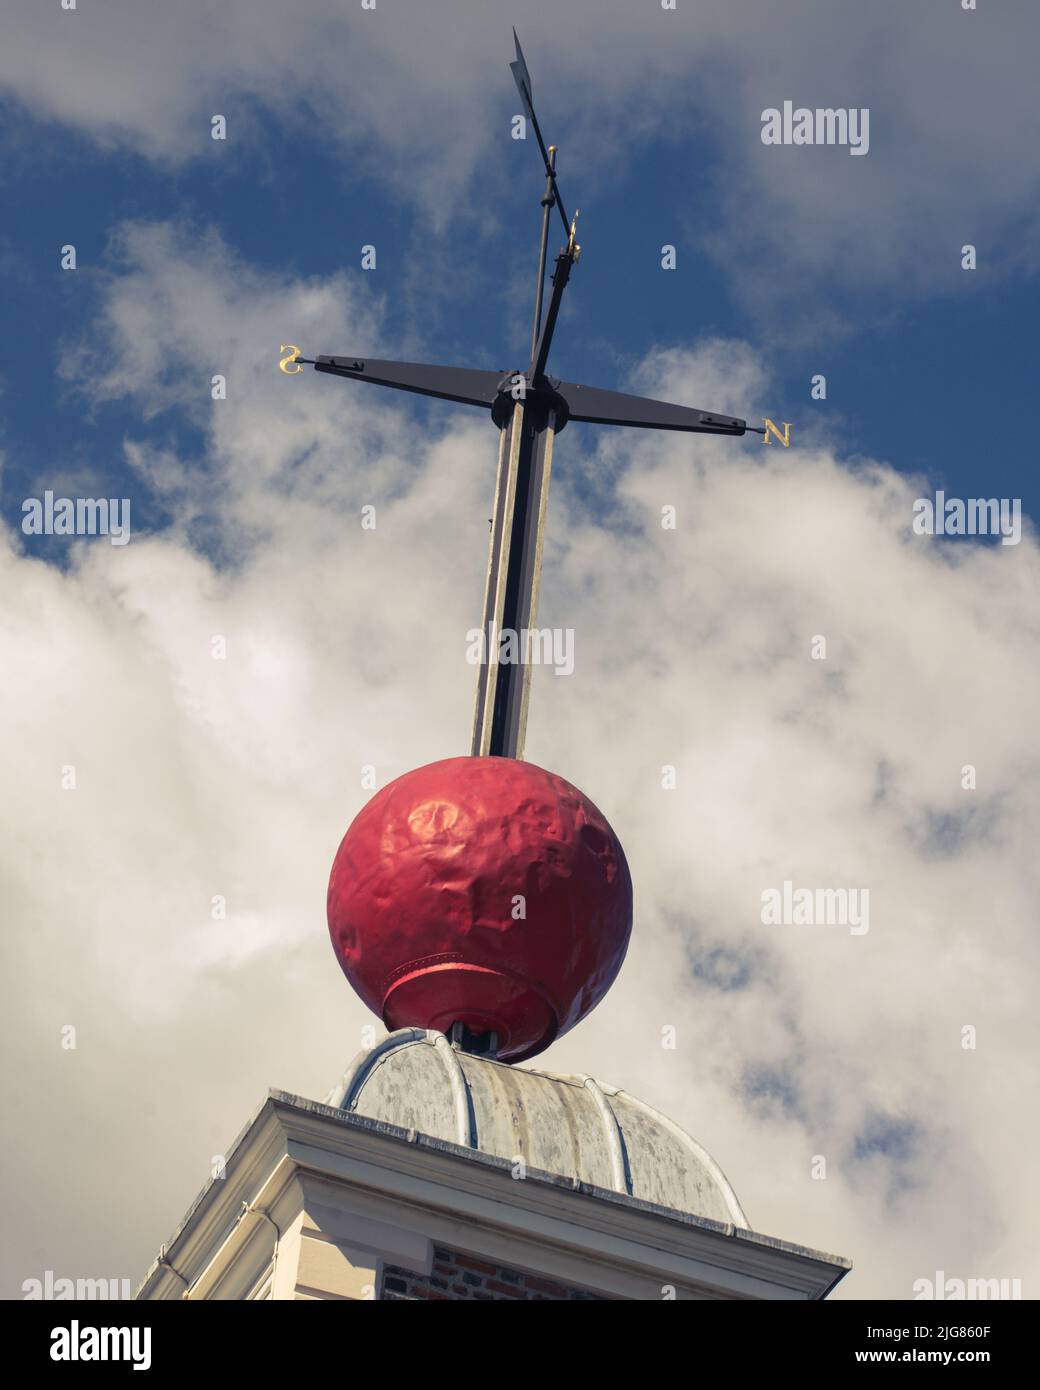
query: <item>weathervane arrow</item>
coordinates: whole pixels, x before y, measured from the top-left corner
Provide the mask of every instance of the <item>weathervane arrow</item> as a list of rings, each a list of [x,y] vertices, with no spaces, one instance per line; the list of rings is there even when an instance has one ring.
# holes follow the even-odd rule
[[[522,51],[517,33],[514,26],[513,33],[516,52],[516,59],[509,64],[510,68],[524,104],[526,114],[533,124],[537,124],[533,106],[533,89],[529,71]]]
[[[563,294],[580,255],[575,220],[567,219],[556,176],[556,146],[546,147],[534,108],[530,74],[514,28],[516,59],[509,64],[542,156],[546,178],[530,359],[527,371],[494,371],[343,356],[302,357],[292,345],[279,365],[286,374],[296,374],[304,363],[321,372],[489,410],[500,431],[499,457],[482,629],[486,645],[478,679],[471,746],[473,755],[523,757],[531,674],[523,637],[535,624],[554,438],[569,420],[607,425],[738,436],[753,430],[768,439],[768,431],[727,415],[563,381],[548,375],[546,369]],[[556,206],[568,237],[556,260],[548,309],[542,313],[550,213]],[[500,640],[509,633],[522,655],[521,661],[500,660]]]

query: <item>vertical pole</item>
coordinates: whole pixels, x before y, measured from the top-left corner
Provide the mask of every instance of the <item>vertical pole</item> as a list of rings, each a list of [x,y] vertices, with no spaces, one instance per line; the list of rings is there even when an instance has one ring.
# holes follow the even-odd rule
[[[550,410],[547,420],[540,421],[517,400],[509,426],[502,433],[482,629],[485,646],[478,682],[471,747],[472,755],[523,758],[532,668],[529,635],[536,619],[556,414]]]
[[[530,693],[532,632],[536,620],[556,413],[518,399],[501,437],[482,626],[484,649],[475,699],[471,755],[523,758]],[[543,346],[542,313],[550,213],[557,201],[553,185],[557,148],[551,145],[547,154],[546,186],[541,201],[543,211],[531,346],[531,366],[526,385],[539,386],[542,367],[535,364],[547,352],[548,342]],[[550,305],[551,332],[570,265],[554,274],[554,295]]]
[[[555,412],[551,410],[543,427],[534,433],[531,450],[531,463],[525,503],[521,550],[517,566],[517,586],[515,627],[519,634],[535,633],[555,430]],[[504,692],[500,741],[505,755],[523,758],[532,676],[532,647],[537,637],[522,638],[521,665],[508,691]],[[510,597],[507,593],[507,611],[510,606]]]
[[[492,716],[497,685],[499,637],[503,624],[506,583],[515,498],[523,413],[523,405],[516,402],[509,426],[500,431],[500,444],[482,623],[483,659],[480,666],[474,711],[471,755],[487,756],[490,751]]]

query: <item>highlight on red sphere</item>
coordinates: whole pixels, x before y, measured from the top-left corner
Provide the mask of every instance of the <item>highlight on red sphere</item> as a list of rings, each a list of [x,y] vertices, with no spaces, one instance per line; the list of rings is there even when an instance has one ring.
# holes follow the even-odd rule
[[[423,766],[391,782],[367,803],[345,833],[333,863],[328,892],[328,920],[333,947],[345,975],[360,996],[391,1030],[411,1025],[448,1031],[458,1021],[476,1033],[496,1033],[499,1058],[517,1062],[541,1052],[595,1007],[615,979],[627,950],[632,920],[632,884],[623,849],[605,817],[583,793],[560,777],[527,762],[501,757],[454,757]]]

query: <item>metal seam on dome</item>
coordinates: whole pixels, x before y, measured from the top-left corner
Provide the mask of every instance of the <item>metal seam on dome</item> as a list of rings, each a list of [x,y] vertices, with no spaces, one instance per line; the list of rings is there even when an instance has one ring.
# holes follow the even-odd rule
[[[471,1121],[468,1083],[457,1053],[444,1034],[434,1030],[427,1030],[426,1041],[432,1042],[444,1065],[448,1076],[454,1102],[456,1129],[456,1143],[469,1148],[476,1148],[476,1141]]]
[[[621,1097],[669,1132],[704,1172],[724,1200],[734,1227],[749,1229],[747,1219],[724,1173],[712,1156],[677,1123],[626,1091],[597,1081],[586,1074],[562,1074],[514,1068],[490,1059],[478,1059],[482,1064],[514,1072],[518,1070],[538,1080],[579,1087],[590,1093],[604,1131],[610,1161],[611,1189],[624,1196],[634,1196],[634,1178],[626,1161],[624,1127],[611,1099]],[[324,1104],[350,1111],[357,1105],[361,1090],[374,1071],[398,1051],[420,1042],[435,1047],[451,1087],[455,1142],[471,1150],[478,1150],[476,1117],[473,1102],[473,1092],[459,1054],[442,1031],[411,1027],[393,1031],[348,1067],[339,1086],[330,1093]],[[577,1175],[575,1183],[585,1180]]]
[[[715,1182],[727,1205],[735,1226],[750,1230],[749,1224],[733,1189],[719,1165],[706,1150],[679,1125],[668,1117],[624,1090],[616,1090],[617,1094],[652,1117],[680,1140],[683,1145],[706,1170]]]
[[[414,1042],[427,1040],[427,1030],[413,1027],[392,1032],[366,1052],[361,1053],[345,1071],[339,1085],[330,1091],[324,1103],[333,1108],[349,1110],[355,1102],[356,1095],[373,1069],[384,1060],[388,1054],[400,1047]]]
[[[632,1195],[626,1176],[626,1171],[620,1126],[616,1116],[601,1088],[594,1078],[582,1074],[581,1079],[584,1087],[591,1095],[602,1120],[612,1171],[612,1187],[618,1192],[624,1195]]]

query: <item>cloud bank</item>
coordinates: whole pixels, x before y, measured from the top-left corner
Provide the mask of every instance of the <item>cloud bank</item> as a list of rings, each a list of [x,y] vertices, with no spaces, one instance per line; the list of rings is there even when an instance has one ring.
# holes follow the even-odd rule
[[[575,628],[575,674],[536,669],[527,757],[573,780],[604,810],[624,843],[634,879],[637,915],[630,958],[606,1002],[539,1065],[593,1073],[656,1104],[702,1141],[728,1172],[755,1229],[854,1258],[845,1295],[908,1298],[918,1277],[1018,1277],[1035,1293],[1034,1114],[1037,839],[1040,798],[1030,729],[1040,675],[1040,636],[1031,605],[1040,559],[1031,530],[1017,547],[944,544],[910,530],[917,485],[880,460],[846,460],[828,439],[788,450],[756,441],[613,435],[571,425],[559,439],[540,622]],[[126,227],[90,347],[68,357],[70,384],[103,400],[122,395],[142,420],[124,450],[135,487],[160,492],[171,523],[122,547],[53,538],[47,561],[27,556],[12,528],[2,533],[4,784],[5,973],[19,984],[5,1014],[4,1102],[19,1121],[3,1155],[12,1206],[3,1293],[50,1268],[60,1275],[137,1278],[268,1085],[321,1097],[356,1050],[369,1017],[338,974],[323,922],[326,879],[339,836],[366,798],[361,768],[374,765],[380,784],[411,767],[467,749],[473,678],[464,635],[479,620],[495,438],[486,419],[434,410],[422,434],[390,393],[276,369],[279,341],[380,342],[380,307],[350,277],[307,283],[257,274],[213,238],[189,239],[168,225]],[[748,416],[770,386],[766,363],[741,342],[705,341],[646,360],[630,387]],[[761,894],[785,883],[870,889],[870,932],[761,924]],[[173,418],[192,422],[194,448],[164,432]],[[209,397],[214,372],[227,375],[227,400]],[[376,530],[360,528],[364,505],[376,507]]]

